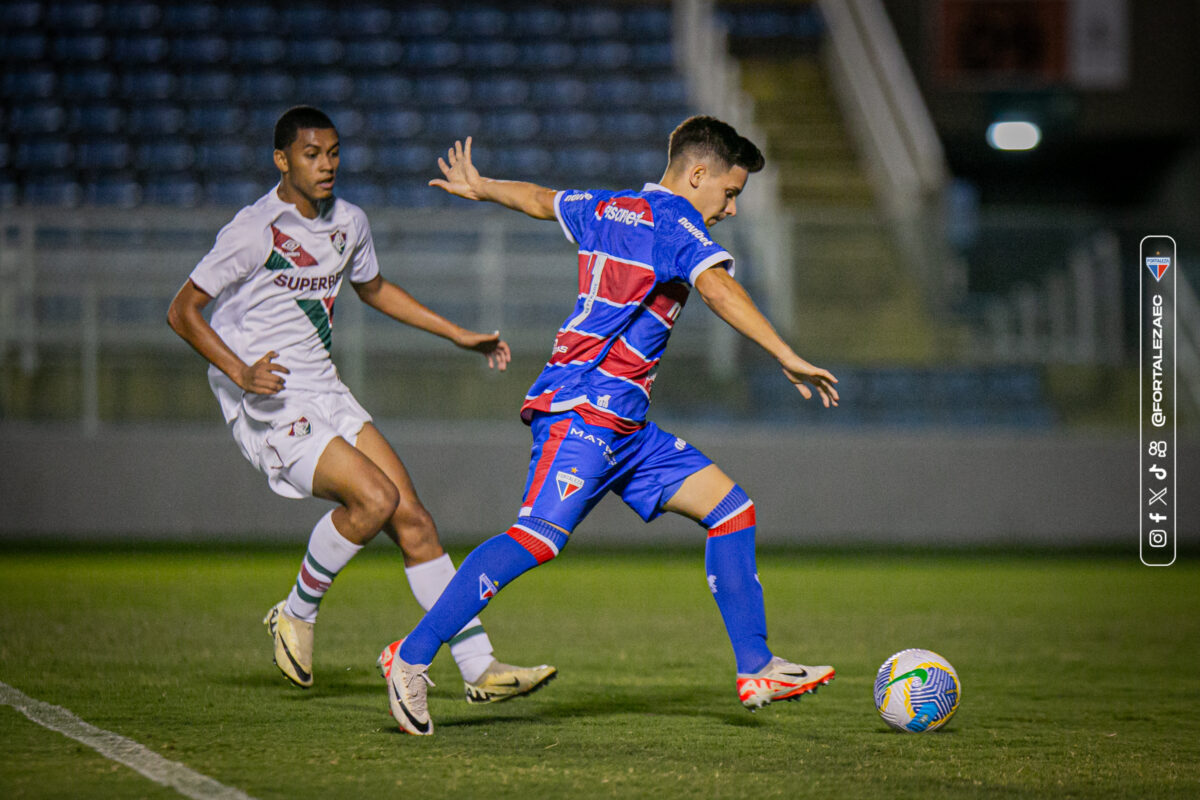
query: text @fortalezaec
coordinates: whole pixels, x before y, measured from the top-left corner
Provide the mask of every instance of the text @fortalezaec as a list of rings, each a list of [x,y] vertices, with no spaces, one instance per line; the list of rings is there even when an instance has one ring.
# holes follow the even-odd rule
[[[1151,422],[1156,427],[1163,427],[1166,422],[1166,416],[1162,409],[1163,397],[1163,303],[1161,294],[1154,294],[1151,299],[1152,313],[1151,331],[1152,369],[1152,407]]]

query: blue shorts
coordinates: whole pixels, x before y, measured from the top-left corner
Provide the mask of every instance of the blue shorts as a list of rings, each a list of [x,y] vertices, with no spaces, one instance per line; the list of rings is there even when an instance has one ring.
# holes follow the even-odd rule
[[[533,446],[520,517],[532,517],[544,520],[571,532],[609,490],[616,492],[626,504],[648,522],[662,513],[661,506],[671,498],[685,479],[712,463],[700,450],[651,423],[631,434],[621,435],[608,428],[586,424],[573,411],[557,414],[536,413],[532,422]]]

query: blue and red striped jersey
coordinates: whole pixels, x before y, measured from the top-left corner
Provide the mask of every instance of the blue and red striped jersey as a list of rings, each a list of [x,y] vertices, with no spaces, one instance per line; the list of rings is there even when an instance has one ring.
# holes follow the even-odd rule
[[[574,310],[558,330],[551,357],[526,396],[521,417],[528,423],[535,411],[555,413],[573,409],[589,423],[628,433],[643,427],[658,363],[697,275],[710,267],[721,266],[733,273],[733,257],[710,237],[700,214],[687,200],[656,184],[646,184],[640,192],[595,190],[560,191],[555,197],[555,213],[567,238],[578,245],[578,294]]]

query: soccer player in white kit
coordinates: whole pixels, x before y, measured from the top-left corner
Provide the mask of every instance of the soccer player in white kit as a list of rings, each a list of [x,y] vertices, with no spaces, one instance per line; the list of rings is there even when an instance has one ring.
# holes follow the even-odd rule
[[[315,108],[300,106],[283,113],[274,130],[274,162],[281,174],[279,185],[241,211],[218,233],[214,247],[197,265],[172,302],[167,316],[170,327],[210,362],[209,382],[242,455],[264,474],[275,493],[292,498],[314,496],[339,503],[315,525],[296,580],[287,598],[271,608],[264,620],[273,639],[275,664],[289,681],[304,688],[312,686],[313,630],[320,602],[335,576],[381,529],[401,547],[412,591],[423,608],[430,609],[456,571],[441,546],[434,522],[418,498],[403,463],[341,380],[330,356],[333,305],[345,277],[364,302],[396,320],[447,339],[459,347],[483,354],[490,367],[504,371],[510,358],[509,346],[497,334],[470,332],[435,313],[380,275],[367,218],[361,209],[332,194],[339,162],[339,138],[331,119]],[[461,630],[450,648],[463,675],[468,703],[495,702],[526,694],[556,676],[553,666],[516,667],[495,661],[487,635],[476,617]],[[215,300],[210,325],[201,314]]]

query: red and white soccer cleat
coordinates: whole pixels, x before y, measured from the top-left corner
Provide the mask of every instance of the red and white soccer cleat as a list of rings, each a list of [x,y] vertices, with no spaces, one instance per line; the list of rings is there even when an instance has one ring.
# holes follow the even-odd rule
[[[776,656],[761,670],[753,674],[738,674],[736,684],[740,701],[749,710],[754,711],[772,702],[797,700],[805,694],[815,692],[819,686],[829,683],[835,676],[835,670],[830,666],[807,666],[793,663]]]

